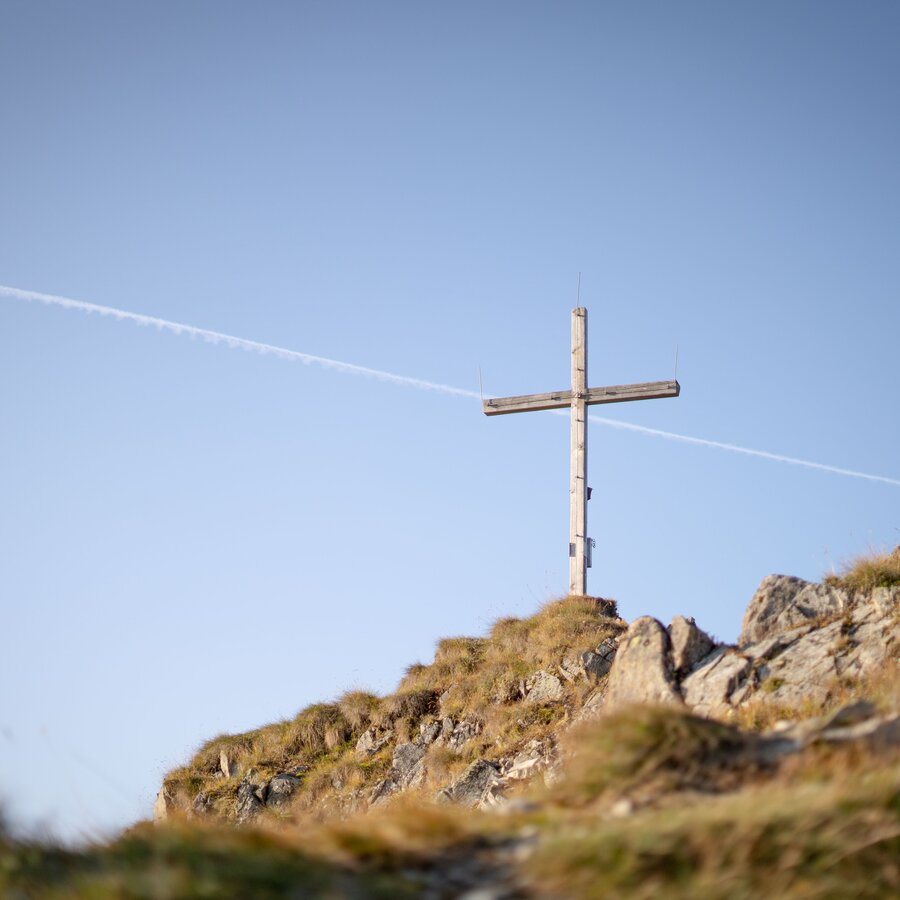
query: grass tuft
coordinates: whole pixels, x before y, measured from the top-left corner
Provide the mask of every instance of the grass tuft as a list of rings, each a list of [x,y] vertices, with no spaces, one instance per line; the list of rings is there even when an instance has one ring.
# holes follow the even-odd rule
[[[352,690],[344,693],[337,701],[337,705],[343,717],[354,732],[360,732],[368,728],[379,708],[380,700],[376,695],[362,690]]]
[[[313,705],[302,710],[296,717],[290,727],[287,750],[291,755],[298,754],[316,755],[335,748],[348,739],[351,733],[351,728],[337,704],[323,704]]]
[[[842,781],[821,785],[806,783],[750,788],[742,792],[645,812],[612,822],[594,819],[588,824],[564,823],[549,835],[526,865],[538,895],[583,900],[598,900],[609,897],[679,900],[729,900],[736,897],[881,898],[900,894],[900,845],[898,771],[895,765],[892,771],[867,772],[864,768]]]
[[[630,707],[584,724],[570,733],[566,742],[573,756],[561,783],[554,787],[554,795],[562,805],[586,805],[606,796],[626,794],[636,790],[654,793],[666,790],[710,788],[717,774],[734,766],[747,748],[751,738],[726,724],[698,717],[673,707],[641,705]]]
[[[847,563],[837,575],[832,574],[825,577],[825,583],[846,588],[850,590],[865,593],[879,587],[891,587],[900,586],[900,546],[890,552],[874,552],[860,556]]]

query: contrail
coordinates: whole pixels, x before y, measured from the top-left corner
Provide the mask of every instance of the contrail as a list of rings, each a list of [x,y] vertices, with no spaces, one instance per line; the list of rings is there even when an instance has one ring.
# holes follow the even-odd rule
[[[773,461],[785,463],[831,473],[899,486],[900,480],[856,471],[800,459],[723,442],[683,435],[649,427],[593,415],[589,415],[588,420],[617,429],[627,430],[690,444],[714,448]]]
[[[213,344],[223,344],[232,347],[324,367],[330,369],[414,388],[477,399],[480,395],[475,392],[331,359],[295,351],[269,344],[254,341],[198,327],[59,296],[23,290],[0,285],[0,294],[15,299],[39,302],[88,313],[109,316],[121,321],[131,321],[143,326],[150,326],[179,335],[188,335]]]
[[[412,388],[478,400],[481,395],[477,392],[292,350],[185,324],[64,297],[19,289],[0,285],[0,295],[14,299],[38,302],[134,322],[142,326],[152,326],[160,330],[198,338],[210,343],[221,344],[258,353],[320,366],[333,370]],[[856,471],[727,443],[689,436],[590,414],[589,420],[613,428],[716,449],[850,477],[899,486],[900,480]]]

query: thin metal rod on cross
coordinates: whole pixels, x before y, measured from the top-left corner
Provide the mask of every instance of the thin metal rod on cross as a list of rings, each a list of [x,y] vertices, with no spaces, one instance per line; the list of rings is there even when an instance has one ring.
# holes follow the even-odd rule
[[[581,306],[572,311],[571,378],[571,390],[483,400],[483,412],[489,416],[553,409],[571,408],[569,582],[569,593],[573,595],[586,595],[587,569],[590,565],[589,540],[587,533],[587,444],[586,407],[591,405],[680,396],[680,386],[677,380],[592,388],[587,388],[587,310]]]

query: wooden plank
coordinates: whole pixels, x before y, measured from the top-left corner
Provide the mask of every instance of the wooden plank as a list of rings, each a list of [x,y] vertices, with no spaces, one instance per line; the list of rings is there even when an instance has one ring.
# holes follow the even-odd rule
[[[573,595],[586,595],[586,559],[585,550],[587,526],[586,480],[587,460],[586,398],[587,390],[587,309],[579,307],[572,311],[572,331],[571,368],[572,390],[570,433],[570,546],[575,548],[569,559],[570,579],[569,592]]]
[[[645,383],[613,386],[588,389],[586,393],[586,404],[593,405],[649,399],[657,399],[680,396],[680,384],[676,381],[660,381]]]
[[[585,402],[589,405],[593,405],[650,399],[657,399],[680,396],[680,384],[676,381],[659,381],[646,383],[621,385],[586,389]],[[571,405],[573,395],[571,390],[488,399],[483,401],[483,410],[486,416],[491,416],[523,412],[566,408]]]
[[[522,412],[566,408],[571,405],[572,394],[569,390],[546,393],[487,399],[483,401],[483,410],[486,415],[490,416]]]

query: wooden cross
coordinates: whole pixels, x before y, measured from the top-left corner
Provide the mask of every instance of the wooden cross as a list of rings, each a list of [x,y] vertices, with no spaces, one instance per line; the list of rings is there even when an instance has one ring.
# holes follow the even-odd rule
[[[571,412],[570,527],[569,558],[569,592],[573,595],[586,595],[586,570],[590,565],[590,554],[587,533],[587,508],[588,490],[586,486],[587,450],[586,407],[591,405],[671,397],[677,397],[681,391],[677,380],[594,388],[587,388],[587,309],[579,307],[572,311],[571,390],[483,400],[483,412],[489,416],[569,407]]]

